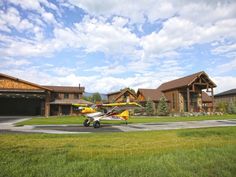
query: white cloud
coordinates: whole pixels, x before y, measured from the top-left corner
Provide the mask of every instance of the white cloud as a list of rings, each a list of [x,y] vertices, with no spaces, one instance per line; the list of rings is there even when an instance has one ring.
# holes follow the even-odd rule
[[[236,71],[236,58],[227,63],[222,64],[217,66],[216,69],[218,73],[225,73],[231,71]]]
[[[108,17],[110,17],[114,15],[127,17],[131,19],[131,22],[136,23],[143,23],[145,20],[145,16],[150,22],[154,22],[158,19],[166,19],[177,15],[181,17],[200,24],[207,23],[213,23],[219,20],[235,17],[236,13],[236,3],[233,1],[228,2],[223,0],[213,1],[207,1],[181,0],[183,1],[169,0],[165,1],[159,0],[138,1],[128,0],[115,0],[111,1],[107,0],[99,0],[101,1],[93,0],[69,0],[70,3],[83,9],[87,12],[93,15],[102,15]]]
[[[7,68],[11,67],[12,69],[12,67],[16,68],[14,67],[18,68],[22,66],[30,65],[32,63],[28,60],[24,59],[22,59],[7,58],[3,59],[2,59],[1,63],[1,67],[3,68]]]
[[[33,24],[26,19],[21,19],[21,17],[17,9],[12,7],[6,10],[8,11],[5,12],[0,10],[0,23],[2,27],[1,29],[6,31],[9,32],[11,31],[10,28],[14,28],[14,29],[19,31],[28,30],[33,28]]]
[[[47,23],[50,24],[57,24],[57,22],[53,14],[49,12],[43,12],[42,15],[43,20]]]
[[[120,27],[122,27],[128,23],[130,21],[126,18],[124,18],[116,16],[112,19],[112,25]]]
[[[45,12],[45,10],[43,6],[47,7],[48,8],[53,10],[58,11],[58,9],[56,5],[46,0],[29,0],[31,1],[27,0],[8,0],[8,3],[10,3],[15,5],[19,5],[22,9],[27,10],[32,10],[36,11],[41,14],[41,13]]]
[[[212,50],[212,53],[216,55],[222,54],[223,55],[228,54],[234,52],[236,52],[236,44],[227,44],[229,45],[225,44],[227,45],[222,45],[218,46]]]
[[[75,24],[75,28],[71,29],[67,28],[63,29],[55,29],[54,31],[56,39],[62,41],[67,41],[68,46],[78,48],[83,48],[87,52],[95,52],[99,51],[111,55],[117,54],[126,55],[132,55],[135,51],[136,46],[138,46],[139,42],[139,38],[126,27],[114,26],[112,24],[104,22],[98,19],[90,18],[85,17],[83,21]]]
[[[167,52],[176,50],[176,49],[188,47],[194,44],[206,43],[218,40],[230,38],[231,39],[236,39],[236,19],[223,20],[215,23],[214,25],[206,26],[200,26],[192,22],[178,17],[174,17],[163,23],[163,27],[160,31],[151,33],[150,35],[144,36],[141,40],[141,44],[144,50],[144,55],[147,57],[157,57],[161,54]]]
[[[0,33],[0,55],[3,57],[14,57],[7,61],[2,59],[1,64],[5,64],[6,68],[1,65],[0,69],[7,73],[12,74],[27,80],[42,84],[77,85],[80,83],[85,86],[90,91],[95,91],[108,92],[118,90],[124,87],[132,87],[136,89],[140,87],[147,88],[156,88],[163,82],[183,76],[187,73],[186,68],[189,63],[182,64],[181,55],[178,49],[188,48],[198,44],[203,44],[210,43],[214,44],[212,54],[231,57],[229,63],[222,62],[223,64],[216,67],[220,74],[232,71],[236,68],[235,50],[236,30],[236,2],[230,1],[207,1],[201,0],[197,2],[193,0],[183,0],[179,1],[171,0],[166,1],[154,0],[145,1],[119,0],[110,1],[106,0],[97,1],[93,0],[70,0],[71,4],[63,0],[60,1],[71,10],[72,5],[78,6],[88,13],[81,21],[76,21],[72,26],[63,26],[64,16],[59,14],[63,12],[60,4],[56,5],[46,0],[37,0],[33,1],[23,0],[10,0],[6,3],[11,5],[4,10],[0,10],[0,30],[8,33]],[[100,67],[96,66],[86,71],[96,72],[96,75],[86,76],[78,76],[76,67],[69,68],[64,66],[47,66],[44,68],[41,66],[32,66],[33,60],[27,60],[32,57],[45,56],[52,56],[56,51],[61,51],[66,48],[75,49],[84,54],[100,52],[105,55],[106,63],[103,58],[98,58],[106,64]],[[226,76],[227,83],[222,76],[218,76],[219,82],[219,90],[225,89],[235,86],[233,81],[234,77]],[[18,11],[15,6],[19,6],[27,13],[23,14],[22,11]],[[12,29],[15,29],[23,35],[15,35]],[[142,33],[142,38],[137,32],[138,28]],[[22,70],[21,66],[30,66]],[[124,77],[118,77],[118,74],[124,74]],[[145,25],[152,27],[147,30]],[[148,34],[144,33],[149,30],[152,31]],[[234,43],[224,43],[229,40]],[[52,31],[48,26],[53,27]],[[25,58],[19,60],[18,57]],[[128,71],[129,75],[125,76]]]
[[[212,78],[214,82],[215,82],[217,86],[215,90],[215,93],[218,93],[229,90],[230,89],[235,89],[236,87],[236,77],[232,76],[217,76]]]

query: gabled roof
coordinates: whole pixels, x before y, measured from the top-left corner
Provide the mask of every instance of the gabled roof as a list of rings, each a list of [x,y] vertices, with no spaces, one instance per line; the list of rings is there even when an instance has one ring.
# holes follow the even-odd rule
[[[212,102],[212,99],[206,92],[202,91],[202,100],[203,104],[205,102]]]
[[[121,91],[117,91],[115,92],[107,93],[107,96],[119,94],[121,93]]]
[[[215,97],[225,96],[228,95],[236,95],[236,89],[232,89],[230,90],[216,94]]]
[[[213,87],[216,87],[216,85],[213,81],[212,82],[209,78],[207,74],[203,71],[187,76],[177,79],[164,83],[157,88],[161,90],[161,91],[165,91],[173,89],[182,87],[186,87],[192,84],[196,79],[202,75],[205,75],[208,79],[210,83],[211,83]]]
[[[12,80],[23,83],[29,85],[36,87],[40,89],[47,90],[51,91],[51,89],[37,84],[23,80],[15,77],[0,73],[0,77],[4,77],[9,79]]]
[[[137,98],[136,94],[129,89],[130,88],[126,88],[121,91],[119,92],[121,93],[117,92],[118,93],[119,93],[115,99],[113,100],[116,100],[125,93],[128,92],[136,98]],[[114,91],[114,93],[115,93],[115,92]]]
[[[43,86],[50,89],[55,92],[60,92],[75,93],[80,93],[84,92],[85,87],[84,89],[84,87],[79,87],[65,86]]]
[[[159,101],[162,95],[164,96],[164,94],[158,89],[138,89],[138,93],[141,93],[145,98],[145,100],[151,99],[153,101]]]

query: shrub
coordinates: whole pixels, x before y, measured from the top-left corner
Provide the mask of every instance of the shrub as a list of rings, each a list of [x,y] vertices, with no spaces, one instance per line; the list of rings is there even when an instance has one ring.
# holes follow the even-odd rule
[[[227,113],[232,114],[236,114],[236,105],[232,102],[234,101],[230,101],[230,103],[228,105],[227,109]]]
[[[219,102],[217,105],[218,112],[219,111],[224,113],[227,112],[227,104],[224,102]]]

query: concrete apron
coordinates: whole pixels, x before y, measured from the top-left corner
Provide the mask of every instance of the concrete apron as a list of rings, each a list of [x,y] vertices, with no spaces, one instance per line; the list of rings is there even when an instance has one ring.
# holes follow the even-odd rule
[[[201,121],[197,121],[175,122],[171,122],[149,123],[130,124],[126,125],[108,125],[95,130],[97,132],[116,132],[112,130],[119,130],[119,132],[145,131],[160,130],[186,129],[197,128],[218,127],[232,126],[236,126],[236,120],[205,120]],[[38,133],[59,134],[73,134],[90,133],[94,132],[94,128],[90,127],[86,128],[81,125],[72,124],[74,125],[32,125],[34,126],[29,125],[17,127],[14,126],[15,123],[30,119],[31,118],[23,118],[25,119],[20,119],[5,123],[0,123],[0,132],[9,131],[15,132],[32,133]],[[80,131],[69,131],[67,128],[71,126],[75,127]],[[52,127],[56,128],[54,127],[60,128],[60,130],[56,130],[51,128]],[[105,128],[109,127],[108,131]],[[66,130],[63,130],[63,126],[64,128]],[[83,133],[83,130],[87,130],[85,131]],[[39,127],[43,127],[42,129]]]

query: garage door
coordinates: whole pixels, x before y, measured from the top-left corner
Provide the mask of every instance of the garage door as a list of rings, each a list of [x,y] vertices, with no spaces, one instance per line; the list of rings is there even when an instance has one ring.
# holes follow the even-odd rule
[[[11,116],[15,115],[19,116],[24,115],[32,116],[41,115],[41,111],[42,99],[32,98],[27,98],[29,99],[23,98],[0,98],[0,115],[3,116]]]

